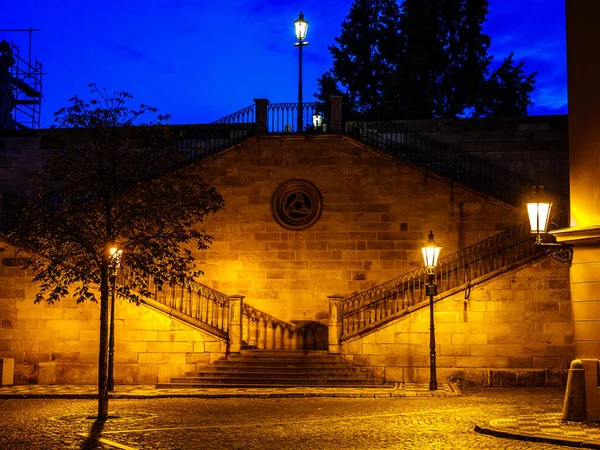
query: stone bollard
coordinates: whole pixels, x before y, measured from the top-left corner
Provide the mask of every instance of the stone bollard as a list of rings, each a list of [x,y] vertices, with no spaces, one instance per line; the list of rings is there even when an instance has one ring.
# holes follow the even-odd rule
[[[340,338],[342,332],[340,310],[340,301],[345,297],[339,296],[328,296],[329,302],[329,316],[328,339],[328,352],[331,354],[341,354]]]
[[[579,359],[575,359],[571,363],[568,375],[567,385],[562,415],[561,419],[564,421],[573,421],[580,422],[586,420],[586,400],[585,377],[585,372],[583,362]]]
[[[0,358],[0,386],[12,386],[14,382],[14,358]]]

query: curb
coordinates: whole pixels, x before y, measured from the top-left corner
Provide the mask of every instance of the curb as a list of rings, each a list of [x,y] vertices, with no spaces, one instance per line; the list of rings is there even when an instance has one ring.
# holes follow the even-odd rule
[[[475,424],[474,431],[478,433],[497,437],[524,441],[539,442],[572,447],[595,449],[600,450],[600,442],[563,437],[564,438],[558,438],[547,435],[542,435],[533,433],[508,431],[488,425]]]
[[[434,395],[412,395],[397,391],[388,393],[364,393],[308,392],[304,393],[298,392],[294,393],[276,392],[254,393],[234,393],[230,392],[218,393],[178,393],[174,392],[170,393],[148,394],[123,393],[109,394],[109,399],[150,399],[173,398],[196,398],[207,399],[240,398],[393,398],[433,396]],[[98,399],[97,394],[37,393],[16,393],[12,394],[0,394],[0,399]],[[456,395],[436,395],[439,397]]]
[[[142,399],[165,398],[200,398],[204,399],[225,398],[392,398],[415,397],[451,397],[462,396],[462,393],[457,386],[451,383],[445,384],[445,388],[433,392],[422,389],[415,389],[412,385],[407,386],[403,383],[396,383],[392,388],[382,389],[335,390],[330,388],[326,390],[303,389],[291,390],[276,390],[272,389],[258,390],[242,390],[220,389],[209,391],[189,389],[138,389],[118,391],[109,393],[109,399]],[[92,390],[85,390],[77,392],[56,390],[52,391],[29,389],[11,391],[10,388],[0,392],[0,399],[55,399],[59,398],[68,399],[98,399],[98,393]]]

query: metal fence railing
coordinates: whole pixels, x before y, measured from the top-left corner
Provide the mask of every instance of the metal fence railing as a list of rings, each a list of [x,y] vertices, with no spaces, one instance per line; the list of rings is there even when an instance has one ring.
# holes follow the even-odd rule
[[[363,142],[383,150],[395,157],[402,159],[457,182],[486,195],[518,208],[522,208],[532,196],[536,183],[482,159],[458,150],[447,144],[432,140],[396,123],[385,121],[359,121],[346,123],[346,133]],[[568,226],[568,197],[559,192],[546,189],[545,194],[552,198],[555,205],[555,221],[558,226]]]
[[[469,293],[471,281],[485,276],[497,270],[529,259],[541,253],[531,236],[529,224],[522,224],[518,226],[445,257],[440,260],[437,266],[435,275],[440,294],[463,286]],[[344,299],[340,303],[340,310],[342,325],[342,340],[364,333],[405,314],[413,307],[426,301],[425,293],[428,277],[426,269],[422,268],[413,271],[370,289]]]
[[[298,103],[270,103],[267,107],[267,131],[274,133],[289,133],[301,131],[307,131],[312,129],[312,118],[315,113],[323,111],[318,111],[319,104],[314,102],[303,103],[302,112],[302,119],[303,129],[298,131]]]

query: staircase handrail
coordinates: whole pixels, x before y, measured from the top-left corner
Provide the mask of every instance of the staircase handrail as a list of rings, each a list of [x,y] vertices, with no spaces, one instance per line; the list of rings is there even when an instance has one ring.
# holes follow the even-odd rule
[[[524,262],[541,254],[540,250],[531,237],[529,224],[524,223],[442,258],[438,263],[435,275],[441,297],[448,293],[460,288],[465,290],[465,296],[469,295],[472,281],[490,274],[500,269]],[[342,325],[342,334],[341,339],[345,340],[372,330],[377,327],[407,313],[419,304],[425,303],[425,287],[427,283],[427,272],[424,267],[412,271],[367,290],[355,294],[340,301],[340,309]]]
[[[256,105],[252,104],[235,112],[230,114],[211,123],[212,125],[217,124],[223,124],[254,123],[256,114]]]
[[[356,121],[346,123],[346,133],[360,141],[381,149],[392,156],[396,156],[497,199],[515,207],[521,208],[533,194],[536,183],[490,162],[457,149],[448,144],[439,142],[422,135],[402,125],[388,121]],[[556,217],[559,226],[568,226],[568,196],[558,191],[546,188],[545,193],[554,200],[555,204],[561,212]]]
[[[275,349],[296,350],[327,349],[327,327],[319,322],[311,321],[295,324],[284,321],[244,303],[242,308],[243,326],[243,340],[245,345],[258,349]]]
[[[293,331],[296,327],[292,324],[277,318],[263,311],[257,309],[245,303],[244,303],[242,307],[242,314],[248,318],[253,321],[258,321],[262,320],[270,324],[274,327],[280,327],[289,331]]]
[[[190,317],[206,325],[206,329],[219,337],[227,339],[229,331],[229,312],[230,304],[229,297],[225,294],[200,283],[193,281],[181,283],[174,280],[159,287],[151,277],[148,287],[151,294],[150,299],[159,303],[186,316]]]

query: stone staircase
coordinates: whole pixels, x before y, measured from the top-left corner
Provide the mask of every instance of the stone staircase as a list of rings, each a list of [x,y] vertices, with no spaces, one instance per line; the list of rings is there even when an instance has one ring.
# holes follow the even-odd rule
[[[172,378],[170,383],[158,384],[156,388],[228,388],[299,387],[380,387],[384,385],[384,380],[374,376],[372,368],[353,366],[341,356],[330,355],[325,351],[313,350],[309,351],[301,350],[284,351],[280,350],[243,350],[238,354],[232,354],[183,377]]]

